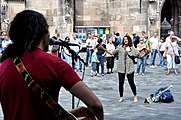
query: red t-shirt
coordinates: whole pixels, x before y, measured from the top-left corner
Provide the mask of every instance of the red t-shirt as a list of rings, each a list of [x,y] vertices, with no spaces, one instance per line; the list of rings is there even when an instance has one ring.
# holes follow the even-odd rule
[[[45,104],[41,102],[40,98],[36,97],[29,87],[28,88],[26,83],[20,75],[12,61],[8,58],[1,64],[0,69],[0,100],[4,114],[4,119],[7,120],[55,120],[55,119],[51,111]],[[37,48],[33,51],[24,53],[21,58],[23,62],[30,74],[48,94],[56,101],[58,101],[59,89],[60,91],[61,86],[66,87],[64,88],[68,90],[81,79],[78,76],[71,67],[71,66],[59,58],[46,53],[41,50]]]

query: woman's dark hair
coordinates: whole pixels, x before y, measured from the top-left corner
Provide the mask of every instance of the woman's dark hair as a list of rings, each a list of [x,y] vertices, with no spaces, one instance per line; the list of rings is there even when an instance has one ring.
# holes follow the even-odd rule
[[[29,10],[24,10],[16,15],[12,22],[10,23],[9,34],[11,41],[12,39],[13,44],[9,45],[5,50],[3,53],[1,62],[2,61],[9,57],[12,58],[21,56],[25,51],[34,50],[36,46],[40,43],[41,39],[47,35],[49,35],[48,26],[46,20],[42,14],[35,11]]]
[[[70,39],[67,35],[65,38],[66,43],[67,42],[71,41],[70,40]]]
[[[125,35],[123,38],[122,43],[122,48],[125,44],[124,42],[124,38],[125,36],[128,40],[128,46],[131,47],[132,47],[132,40],[130,36],[129,35]]]
[[[56,36],[52,36],[53,39],[57,40],[57,37]]]
[[[100,43],[104,41],[100,38],[98,38],[97,42]]]

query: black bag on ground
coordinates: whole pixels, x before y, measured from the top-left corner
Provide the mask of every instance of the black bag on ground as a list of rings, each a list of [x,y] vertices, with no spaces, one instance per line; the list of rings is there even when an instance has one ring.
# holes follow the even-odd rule
[[[175,62],[176,64],[180,64],[180,56],[176,55],[175,56]]]
[[[165,92],[161,94],[159,98],[159,102],[168,103],[170,103],[174,101],[173,96],[170,92]]]

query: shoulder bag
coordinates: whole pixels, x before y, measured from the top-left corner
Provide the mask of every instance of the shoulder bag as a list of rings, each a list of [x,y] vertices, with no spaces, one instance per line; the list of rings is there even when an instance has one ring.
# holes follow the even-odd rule
[[[175,51],[171,43],[170,44],[173,50],[174,54],[175,65],[176,64],[180,64],[180,56],[176,55],[175,52]]]

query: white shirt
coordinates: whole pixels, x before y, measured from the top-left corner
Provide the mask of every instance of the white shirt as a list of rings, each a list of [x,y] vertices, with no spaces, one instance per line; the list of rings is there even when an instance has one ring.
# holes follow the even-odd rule
[[[94,45],[93,44],[93,40],[88,38],[86,41],[87,50],[88,49],[93,49]],[[91,47],[90,48],[90,46],[91,46]]]
[[[97,39],[92,39],[93,49],[95,48],[97,44],[98,44]]]
[[[75,40],[72,36],[72,38],[70,38],[70,43],[71,43],[75,44],[80,45],[80,49],[79,46],[71,46],[69,47],[75,51],[75,52],[79,52],[79,51],[82,47],[81,48],[82,44],[82,41],[81,40],[77,38]]]
[[[178,47],[179,47],[177,43],[178,42],[167,42],[165,46],[167,49],[167,54],[172,55],[177,54],[175,55],[179,55],[178,51]]]
[[[159,41],[157,37],[156,38],[152,37],[150,39],[150,44],[151,42],[152,49],[158,49],[158,45]]]
[[[168,36],[165,41],[166,42],[171,42],[171,36]]]
[[[106,49],[111,52],[115,50],[115,48],[114,44],[112,44],[108,43],[107,45],[106,43]],[[111,57],[113,56],[108,53],[106,53],[106,57]]]
[[[165,51],[166,42],[162,42],[164,43],[160,43],[160,51]]]

